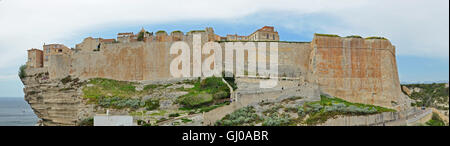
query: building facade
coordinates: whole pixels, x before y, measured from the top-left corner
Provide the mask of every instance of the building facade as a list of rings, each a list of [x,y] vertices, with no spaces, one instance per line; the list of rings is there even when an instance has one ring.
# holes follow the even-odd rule
[[[43,67],[43,52],[42,50],[38,50],[38,49],[33,48],[29,50],[28,51],[28,59],[27,63],[26,63],[28,67],[37,68]]]

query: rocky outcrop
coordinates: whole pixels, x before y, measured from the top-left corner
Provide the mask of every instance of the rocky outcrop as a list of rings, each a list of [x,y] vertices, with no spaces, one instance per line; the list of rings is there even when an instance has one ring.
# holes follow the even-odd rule
[[[404,86],[402,86],[402,90],[406,95],[410,96],[412,93],[412,92],[408,87]]]
[[[24,85],[25,100],[28,102],[35,113],[41,120],[41,125],[76,125],[80,121],[87,117],[92,116],[93,106],[85,103],[81,97],[81,89],[82,81],[75,79],[67,79],[62,81],[61,79],[50,79],[49,74],[46,68],[31,68],[26,70],[27,76],[21,79]]]

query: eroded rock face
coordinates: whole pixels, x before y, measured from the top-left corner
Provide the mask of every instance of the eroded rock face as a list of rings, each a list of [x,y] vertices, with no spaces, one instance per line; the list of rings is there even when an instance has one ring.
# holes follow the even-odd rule
[[[42,120],[41,124],[48,126],[49,125],[77,125],[77,123],[87,117],[92,116],[94,109],[93,105],[86,104],[81,97],[81,81],[74,79],[63,83],[60,79],[50,79],[46,68],[32,68],[26,69],[27,75],[25,78],[21,79],[24,85],[25,100],[29,103],[37,116]]]
[[[413,93],[412,92],[408,87],[404,86],[402,86],[402,91],[409,96]]]

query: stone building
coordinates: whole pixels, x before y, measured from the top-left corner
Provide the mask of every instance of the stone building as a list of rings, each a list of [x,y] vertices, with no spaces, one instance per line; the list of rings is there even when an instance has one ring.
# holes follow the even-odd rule
[[[44,43],[43,50],[43,56],[44,60],[43,62],[43,66],[46,67],[50,64],[50,60],[49,57],[55,55],[69,55],[71,52],[71,50],[67,47],[65,45],[59,44],[49,44],[45,45]]]
[[[131,42],[131,41],[135,36],[133,32],[129,32],[125,33],[118,33],[117,36],[117,41],[121,43],[124,43]],[[137,37],[136,38],[137,40]]]
[[[248,36],[248,40],[253,41],[279,41],[279,37],[278,32],[274,30],[274,27],[270,26],[264,26],[263,28],[259,29],[253,33]]]
[[[240,36],[236,34],[232,35],[227,35],[226,37],[227,41],[248,41],[248,37],[246,36]]]
[[[42,50],[38,50],[38,49],[33,48],[29,50],[28,51],[28,59],[27,63],[26,63],[28,67],[37,68],[43,67],[43,52]]]
[[[257,30],[251,34],[247,36],[242,36],[235,34],[229,34],[224,37],[216,36],[216,41],[279,41],[279,36],[277,30],[276,32],[273,26],[265,26]]]

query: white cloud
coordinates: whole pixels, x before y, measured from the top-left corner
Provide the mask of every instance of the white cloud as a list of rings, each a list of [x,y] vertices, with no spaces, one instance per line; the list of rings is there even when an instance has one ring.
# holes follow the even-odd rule
[[[389,37],[397,47],[400,54],[434,57],[441,57],[448,58],[448,0],[426,1],[398,0],[393,2],[386,0],[369,1],[365,0],[317,0],[309,1],[287,0],[276,1],[270,0],[251,0],[247,1],[237,0],[221,0],[217,1],[205,0],[195,0],[191,1],[181,0],[150,1],[134,0],[63,0],[3,0],[0,4],[0,70],[6,67],[23,63],[26,59],[26,50],[33,47],[40,48],[43,43],[54,43],[59,40],[71,38],[89,30],[95,31],[96,28],[115,26],[122,24],[143,24],[162,23],[172,21],[195,20],[223,20],[241,18],[258,13],[275,12],[287,13],[300,16],[306,14],[319,13],[326,14],[336,17],[349,26],[345,28],[337,27],[327,27],[323,28],[331,33],[356,34],[377,34]],[[302,30],[296,25],[284,24],[294,30]],[[294,20],[285,22],[297,23],[303,20],[295,20],[295,18],[285,18]],[[309,22],[302,22],[303,25]]]
[[[333,13],[336,16],[341,20],[349,25],[348,29],[340,30],[331,30],[333,31],[342,33],[365,34],[378,35],[388,37],[397,48],[397,53],[401,55],[407,55],[427,57],[435,57],[448,59],[449,49],[449,0],[394,0],[377,0],[368,2],[366,6],[362,7],[358,7],[350,9],[337,11]]]

